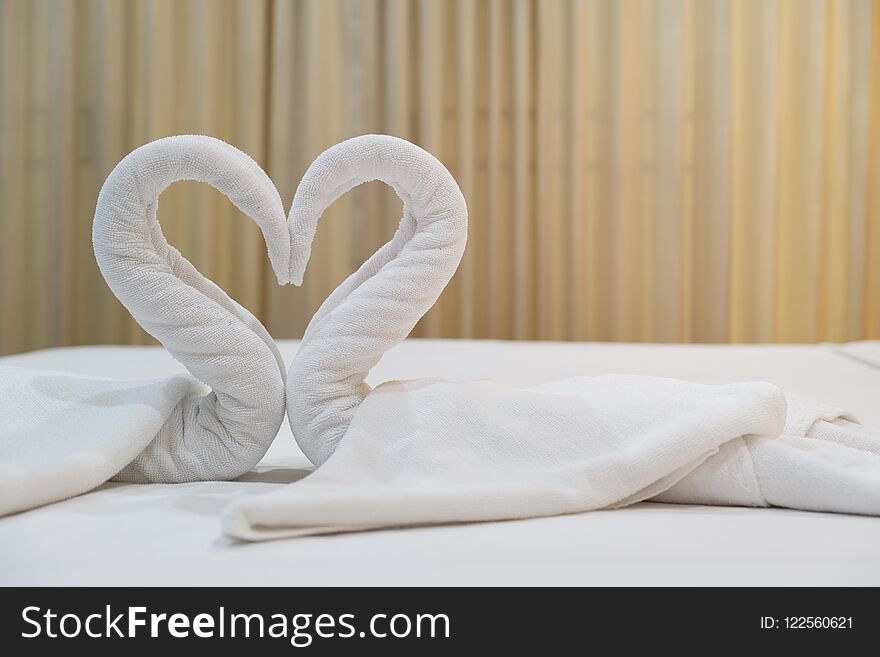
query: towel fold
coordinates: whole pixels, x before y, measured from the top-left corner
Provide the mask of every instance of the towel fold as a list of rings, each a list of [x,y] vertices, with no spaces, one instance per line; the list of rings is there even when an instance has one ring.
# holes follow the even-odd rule
[[[85,492],[105,482],[138,457],[155,437],[180,430],[184,399],[204,393],[204,386],[187,375],[145,382],[135,381],[129,382],[20,367],[0,367],[0,415],[3,419],[0,434],[0,515],[28,509]]]
[[[425,380],[387,383],[375,388],[360,406],[334,454],[310,476],[280,491],[235,503],[224,516],[224,532],[239,539],[256,540],[424,524],[515,519],[614,508],[646,500],[676,503],[749,506],[783,506],[806,510],[880,514],[880,455],[813,438],[785,435],[786,399],[771,383],[746,383],[711,386],[655,377],[610,375],[566,380],[536,388],[516,389],[485,381],[462,383]],[[790,417],[792,427],[805,417]]]
[[[699,385],[670,379],[633,376],[606,376],[563,381],[550,388],[517,389],[485,381],[461,383],[426,380],[386,383],[374,389],[356,411],[347,432],[332,456],[311,475],[283,490],[238,502],[225,518],[225,532],[240,538],[255,539],[429,523],[496,520],[560,514],[625,505],[646,499],[670,486],[714,454],[727,442],[748,434],[774,436],[781,432],[785,406],[783,395],[770,384]]]
[[[836,441],[808,437],[817,424],[853,419],[837,409],[783,393],[773,385],[758,382],[711,386],[637,375],[577,378],[521,390],[489,382],[406,381],[386,383],[371,391],[364,378],[386,350],[404,338],[441,293],[459,263],[466,239],[467,215],[464,200],[451,175],[435,158],[406,141],[384,136],[364,136],[339,144],[320,155],[304,176],[294,200],[289,219],[292,242],[291,269],[278,276],[301,282],[319,217],[336,198],[361,182],[378,179],[390,184],[405,203],[398,233],[325,301],[309,325],[289,373],[288,416],[297,442],[318,468],[312,475],[279,491],[234,503],[224,514],[225,533],[246,540],[437,523],[514,519],[617,507],[648,499],[704,504],[773,505],[812,510],[880,514],[880,456]]]
[[[159,139],[132,152],[111,172],[99,195],[92,231],[96,260],[110,288],[144,329],[160,341],[193,375],[146,382],[118,381],[10,367],[0,368],[0,516],[86,492],[110,478],[131,482],[174,482],[235,478],[256,465],[275,437],[284,417],[285,366],[274,342],[257,319],[196,270],[180,253],[166,242],[156,216],[160,192],[179,179],[209,182],[259,225],[267,243],[270,259],[280,270],[289,265],[290,241],[280,196],[269,178],[249,156],[221,141],[200,135]]]

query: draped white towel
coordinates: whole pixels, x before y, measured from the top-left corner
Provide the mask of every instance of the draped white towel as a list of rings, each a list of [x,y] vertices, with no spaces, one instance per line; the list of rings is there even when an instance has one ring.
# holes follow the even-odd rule
[[[285,365],[271,337],[257,319],[196,270],[180,253],[166,242],[156,217],[159,194],[178,179],[209,182],[259,225],[267,243],[270,259],[278,272],[285,272],[289,264],[290,241],[282,203],[274,184],[252,158],[224,142],[204,136],[180,136],[157,140],[132,152],[111,172],[98,197],[93,229],[94,254],[107,283],[136,320],[193,374],[146,382],[119,381],[14,367],[0,369],[0,516],[83,493],[112,478],[129,482],[174,482],[233,478],[246,472],[258,462],[276,436],[284,416]]]
[[[812,510],[880,514],[880,454],[834,442],[807,437],[818,422],[831,427],[845,415],[841,410],[782,394],[775,386],[760,382],[710,386],[654,377],[618,376],[573,379],[521,390],[486,381],[462,382],[427,380],[388,382],[371,391],[364,378],[386,350],[403,339],[434,302],[458,266],[467,238],[466,204],[451,174],[433,156],[406,141],[386,136],[362,136],[330,148],[312,164],[298,187],[289,218],[292,248],[289,272],[279,270],[279,277],[301,283],[319,217],[336,198],[360,183],[379,179],[391,185],[404,202],[403,218],[396,235],[328,298],[311,321],[289,373],[288,416],[297,442],[319,469],[280,491],[239,501],[225,511],[224,528],[227,535],[250,540],[396,526],[522,518],[615,507],[651,498],[677,502],[763,506],[776,505]]]

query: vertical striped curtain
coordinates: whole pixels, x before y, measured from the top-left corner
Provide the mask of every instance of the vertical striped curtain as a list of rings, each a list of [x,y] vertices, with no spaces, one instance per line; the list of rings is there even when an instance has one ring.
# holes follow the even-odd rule
[[[470,210],[469,246],[458,274],[414,334],[433,337],[712,342],[808,342],[880,338],[880,3],[867,0],[312,0],[0,0],[0,354],[53,345],[149,340],[105,288],[90,253],[90,222],[98,190],[108,171],[132,148],[163,135],[209,133],[243,148],[267,169],[287,203],[310,160],[338,140],[370,131],[395,134],[420,144],[446,163],[464,190]],[[206,186],[182,182],[163,194],[159,212],[167,237],[205,273],[261,318],[276,338],[298,337],[324,297],[392,234],[402,209],[394,194],[377,183],[361,187],[334,204],[321,224],[303,288],[279,288],[270,273],[259,231],[224,198]]]

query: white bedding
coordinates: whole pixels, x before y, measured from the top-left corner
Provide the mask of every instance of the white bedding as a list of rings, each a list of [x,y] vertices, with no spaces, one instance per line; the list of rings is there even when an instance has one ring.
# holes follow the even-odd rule
[[[231,584],[328,585],[607,584],[837,584],[880,584],[880,519],[778,510],[641,504],[627,509],[521,521],[374,532],[236,545],[221,536],[218,515],[227,503],[242,495],[267,492],[307,474],[308,462],[298,450],[285,424],[269,452],[253,471],[236,481],[174,485],[108,484],[85,496],[0,520],[0,584],[106,584],[110,585]],[[368,379],[372,385],[393,378],[439,377],[460,380],[485,377],[525,386],[570,376],[624,373],[678,377],[708,384],[763,379],[791,392],[846,407],[869,427],[880,430],[880,342],[839,346],[738,346],[582,344],[409,340],[388,353]],[[126,378],[148,378],[184,370],[159,347],[88,347],[49,350],[0,359],[0,363]],[[281,351],[289,363],[297,343],[281,341]]]

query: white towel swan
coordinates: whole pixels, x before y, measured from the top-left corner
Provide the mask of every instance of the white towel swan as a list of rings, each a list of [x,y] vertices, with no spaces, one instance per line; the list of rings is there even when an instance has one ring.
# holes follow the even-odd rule
[[[108,285],[137,321],[193,374],[152,381],[128,382],[14,367],[0,369],[0,516],[86,492],[109,479],[132,482],[173,482],[235,478],[256,465],[275,437],[284,417],[285,365],[266,329],[247,311],[206,278],[166,242],[156,217],[158,196],[178,179],[209,182],[258,224],[267,243],[270,258],[278,271],[286,271],[290,252],[289,234],[279,194],[269,178],[252,158],[224,142],[203,135],[164,138],[139,148],[124,158],[110,174],[98,197],[93,229],[94,254]]]
[[[332,147],[313,162],[297,190],[289,219],[292,244],[290,271],[278,275],[300,284],[318,219],[335,199],[363,181],[382,180],[393,187],[405,205],[398,233],[327,299],[310,323],[289,374],[288,415],[296,439],[307,456],[320,467],[308,477],[277,492],[236,502],[224,515],[226,534],[248,540],[396,526],[522,518],[620,506],[651,498],[682,502],[763,506],[779,505],[803,509],[880,514],[880,454],[805,437],[818,422],[829,428],[833,442],[842,411],[783,395],[775,386],[762,382],[709,386],[661,378],[630,376],[578,378],[522,390],[484,381],[458,383],[435,380],[388,382],[371,391],[364,378],[386,350],[401,341],[432,305],[458,266],[466,241],[467,209],[456,183],[439,161],[414,145],[390,136],[362,136]]]

